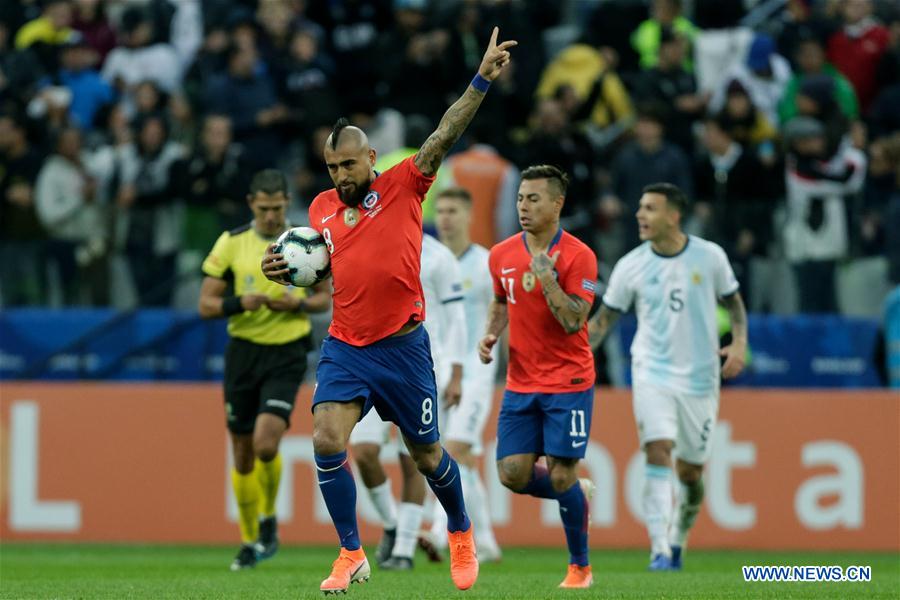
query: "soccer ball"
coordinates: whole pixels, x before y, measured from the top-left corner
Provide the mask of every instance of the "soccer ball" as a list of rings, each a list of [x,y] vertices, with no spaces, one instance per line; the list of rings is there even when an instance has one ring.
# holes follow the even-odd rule
[[[283,233],[276,241],[275,253],[283,254],[288,264],[289,273],[284,278],[294,286],[303,287],[310,287],[327,278],[331,272],[330,256],[324,239],[320,233],[309,227],[295,227]]]

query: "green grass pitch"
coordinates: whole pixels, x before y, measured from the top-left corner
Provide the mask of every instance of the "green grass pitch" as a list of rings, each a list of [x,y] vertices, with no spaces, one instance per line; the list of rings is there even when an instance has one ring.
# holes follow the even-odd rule
[[[893,553],[854,553],[695,551],[687,555],[685,571],[678,573],[647,573],[647,553],[639,550],[592,550],[595,584],[590,590],[559,590],[555,587],[564,576],[566,557],[564,549],[506,548],[502,563],[483,566],[476,586],[468,592],[458,592],[451,583],[447,563],[429,565],[420,554],[413,573],[385,573],[374,567],[370,583],[350,586],[348,599],[431,599],[606,598],[900,598],[900,555]],[[336,556],[336,549],[317,547],[285,547],[273,558],[250,571],[232,573],[227,570],[236,549],[231,547],[34,544],[0,544],[0,598],[148,598],[238,598],[242,599],[321,598],[318,587]],[[741,565],[871,565],[873,581],[866,583],[745,583],[741,575]]]

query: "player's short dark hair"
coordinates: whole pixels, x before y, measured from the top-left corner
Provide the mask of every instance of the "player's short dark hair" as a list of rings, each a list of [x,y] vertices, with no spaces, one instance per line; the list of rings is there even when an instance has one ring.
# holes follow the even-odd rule
[[[336,150],[338,145],[339,137],[343,129],[351,125],[350,121],[344,117],[340,117],[335,123],[332,130],[331,139],[331,146],[332,150]]]
[[[646,185],[642,191],[644,194],[651,193],[659,194],[665,196],[667,205],[676,208],[682,215],[686,212],[688,205],[688,199],[686,194],[677,186],[673,184],[665,182],[661,182]]]
[[[288,186],[286,177],[280,170],[274,169],[266,169],[256,173],[251,181],[249,191],[250,196],[252,197],[261,192],[270,195],[281,193],[288,196]]]
[[[521,179],[526,180],[547,179],[553,182],[558,188],[560,195],[565,196],[569,182],[569,178],[567,174],[556,166],[543,164],[530,166],[521,172]]]
[[[436,199],[445,198],[443,197],[458,199],[462,201],[467,205],[471,205],[472,199],[470,192],[466,189],[461,187],[450,187],[439,192]]]

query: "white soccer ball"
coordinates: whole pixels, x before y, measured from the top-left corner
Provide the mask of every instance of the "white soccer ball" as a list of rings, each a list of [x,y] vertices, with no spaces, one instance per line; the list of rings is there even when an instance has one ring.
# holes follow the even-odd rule
[[[282,254],[288,265],[289,273],[285,276],[287,281],[296,287],[310,287],[327,278],[331,274],[330,255],[324,239],[320,233],[309,227],[295,227],[284,232],[277,240],[274,252]]]

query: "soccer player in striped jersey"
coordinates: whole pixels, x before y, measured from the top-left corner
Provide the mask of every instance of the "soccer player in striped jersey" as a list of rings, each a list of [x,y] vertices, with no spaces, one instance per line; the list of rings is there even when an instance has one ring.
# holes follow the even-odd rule
[[[643,500],[643,510],[651,545],[650,571],[680,570],[687,537],[699,511],[704,492],[702,473],[709,456],[719,403],[720,373],[725,379],[737,376],[743,369],[747,344],[747,317],[737,281],[724,251],[717,244],[683,233],[680,225],[688,203],[684,192],[670,183],[657,183],[644,188],[636,216],[643,243],[619,260],[614,268],[601,307],[589,325],[592,346],[598,346],[621,314],[634,305],[639,323],[632,347],[633,406],[640,442],[647,460]],[[734,337],[730,345],[720,350],[716,316],[717,302],[727,307]],[[672,466],[673,448],[676,458],[675,465],[681,489],[673,511]]]

